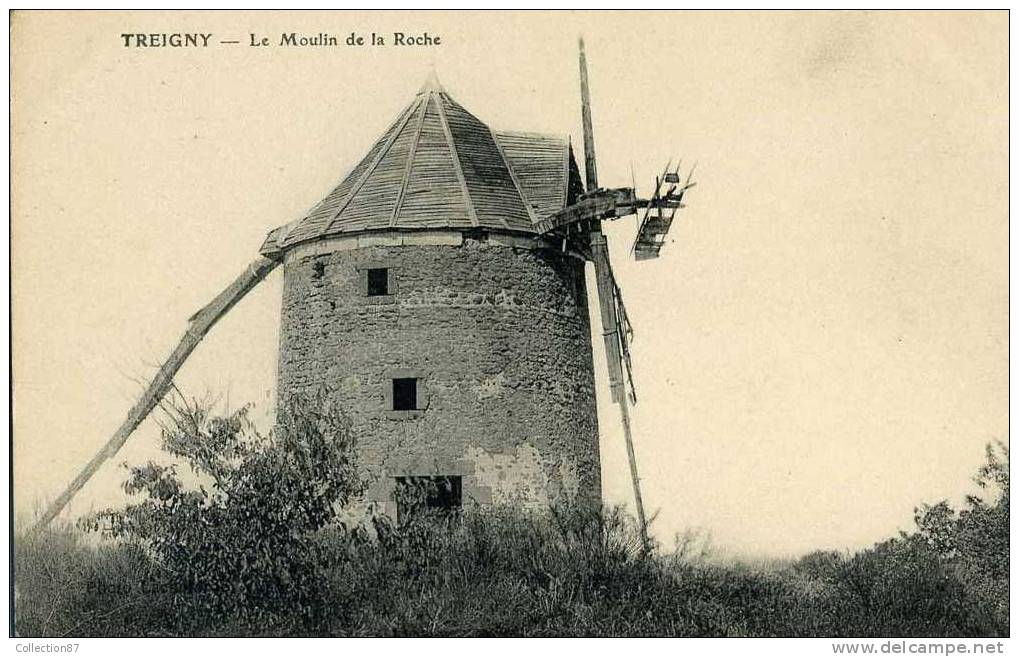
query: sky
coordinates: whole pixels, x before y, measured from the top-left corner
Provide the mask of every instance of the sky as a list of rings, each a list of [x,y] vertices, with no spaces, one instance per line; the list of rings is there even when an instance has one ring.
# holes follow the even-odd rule
[[[12,34],[12,239],[15,510],[30,515],[55,496],[114,431],[195,313],[254,259],[266,232],[305,213],[355,165],[434,69],[453,98],[495,129],[567,133],[581,144],[576,36],[586,38],[600,183],[636,187],[644,194],[670,157],[697,163],[696,182],[658,260],[635,262],[627,255],[637,226],[631,217],[606,226],[614,269],[636,332],[633,355],[638,404],[631,410],[637,458],[654,534],[668,546],[675,534],[697,530],[719,549],[747,555],[789,556],[817,549],[861,549],[911,526],[914,506],[969,493],[987,441],[1007,440],[1008,274],[1007,12],[842,12],[202,13],[15,13]],[[186,394],[214,394],[223,409],[254,402],[256,417],[268,418],[274,401],[282,271],[275,271],[216,326],[176,377]],[[602,346],[595,344],[604,493],[608,504],[630,504],[631,493],[618,409],[609,403]],[[151,417],[70,505],[67,517],[122,501],[123,464],[158,457],[158,426]],[[395,31],[440,35],[441,45],[413,47],[250,47],[250,33],[278,44],[280,33],[388,35]],[[240,43],[194,48],[124,48],[124,32],[204,32]]]

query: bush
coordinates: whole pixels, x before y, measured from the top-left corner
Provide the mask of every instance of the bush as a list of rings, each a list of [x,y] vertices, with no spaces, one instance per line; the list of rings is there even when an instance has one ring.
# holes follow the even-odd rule
[[[974,480],[986,497],[972,495],[967,497],[965,508],[957,512],[945,502],[934,505],[925,505],[916,511],[917,533],[908,540],[923,545],[933,551],[944,565],[965,588],[967,595],[979,601],[982,607],[991,610],[989,621],[999,633],[1007,633],[1009,608],[1008,601],[1009,571],[1009,448],[998,440],[986,446],[985,461]]]
[[[148,556],[160,570],[174,601],[176,627],[191,628],[198,617],[214,625],[228,621],[236,628],[261,631],[274,628],[289,632],[292,617],[312,617],[322,609],[318,583],[324,576],[317,532],[335,520],[337,510],[362,492],[354,457],[353,442],[346,420],[321,397],[313,401],[294,397],[282,407],[275,430],[263,437],[248,420],[245,408],[225,418],[212,417],[200,404],[181,401],[167,409],[168,418],[162,433],[164,450],[190,466],[199,483],[188,487],[178,477],[177,466],[152,463],[132,468],[123,489],[144,499],[119,510],[104,510],[85,519],[83,527],[103,532]]]
[[[974,480],[990,499],[968,496],[965,509],[957,512],[945,501],[915,509],[916,531],[905,533],[846,559],[835,553],[812,553],[794,564],[794,571],[807,574],[813,583],[824,581],[828,586],[818,589],[816,612],[820,632],[827,636],[1008,636],[1008,568],[1009,456],[1007,447],[1000,442],[987,445],[986,459]]]
[[[986,636],[1002,633],[989,620],[984,608],[967,593],[964,583],[953,572],[939,554],[915,541],[893,539],[856,555],[836,569],[832,595],[828,605],[830,634],[837,636]]]

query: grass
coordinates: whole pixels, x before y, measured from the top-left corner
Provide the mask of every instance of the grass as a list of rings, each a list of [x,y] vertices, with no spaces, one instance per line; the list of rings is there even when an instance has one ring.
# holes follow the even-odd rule
[[[31,538],[16,538],[16,630],[19,636],[300,636],[1000,636],[1008,633],[1007,568],[1003,587],[991,587],[915,541],[896,539],[856,554],[815,553],[783,565],[711,564],[685,547],[643,554],[632,523],[618,511],[553,513],[547,516],[526,515],[507,509],[493,509],[448,520],[425,517],[401,528],[380,521],[372,531],[332,528],[316,532],[297,570],[265,586],[266,596],[226,597],[227,605],[210,604],[201,581],[181,582],[140,547],[125,542],[89,541],[74,527],[64,524]],[[259,573],[244,585],[259,591]]]
[[[1006,445],[992,443],[974,481],[986,499],[971,495],[960,511],[943,502],[916,509],[916,530],[857,553],[816,552],[793,561],[712,563],[705,559],[705,543],[692,533],[679,536],[673,549],[643,548],[632,520],[618,509],[553,509],[544,514],[527,514],[511,508],[475,508],[453,516],[418,511],[398,526],[381,517],[346,528],[335,513],[364,492],[354,440],[343,412],[325,397],[288,400],[269,435],[257,432],[242,409],[227,417],[213,417],[202,404],[181,402],[169,410],[163,429],[163,451],[202,476],[197,487],[178,476],[177,464],[132,466],[123,489],[135,500],[123,508],[98,511],[80,521],[88,536],[67,523],[15,541],[15,631],[20,636],[658,636],[986,637],[1008,634],[1009,459]],[[409,489],[405,508],[419,507],[426,490]]]

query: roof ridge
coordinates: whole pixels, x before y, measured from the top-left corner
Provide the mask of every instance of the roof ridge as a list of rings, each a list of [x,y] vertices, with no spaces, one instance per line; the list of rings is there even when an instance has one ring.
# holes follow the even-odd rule
[[[563,142],[568,142],[570,138],[569,133],[548,132],[544,132],[529,130],[493,130],[494,134],[509,136],[519,136],[549,139],[556,139]]]
[[[409,182],[423,126],[427,112],[427,105],[432,93],[430,91],[426,100],[418,105],[419,115],[407,158],[407,162],[405,166],[403,175],[397,197],[389,223],[390,227],[395,226],[402,208],[405,195]]]
[[[515,188],[520,200],[532,223],[538,223],[537,215],[522,188],[511,163],[507,157],[495,131],[489,127],[488,129],[492,139]],[[503,221],[507,228],[509,228],[509,222],[503,217]]]
[[[416,98],[404,111],[404,115],[398,120],[399,124],[397,128],[389,138],[387,142],[377,155],[372,163],[362,174],[338,208],[333,214],[331,219],[326,224],[320,235],[326,234],[334,223],[339,217],[368,180],[389,151],[397,139],[402,133],[414,112],[421,104],[420,98]]]
[[[516,177],[515,172],[507,157],[495,131],[490,126],[460,104],[447,94],[446,96],[452,106],[475,121],[487,132],[495,147],[500,159],[505,167],[513,186],[520,204],[532,225],[537,223],[536,214],[530,206],[530,202],[523,192],[523,188]],[[512,230],[509,220],[505,214],[499,214],[498,217],[505,227]]]
[[[451,152],[454,169],[463,192],[469,217],[474,227],[478,226],[479,222],[475,206],[470,194],[463,171],[459,153],[456,147],[448,121],[441,97],[436,97],[436,105],[446,140]],[[428,97],[430,98],[432,94],[429,92]]]

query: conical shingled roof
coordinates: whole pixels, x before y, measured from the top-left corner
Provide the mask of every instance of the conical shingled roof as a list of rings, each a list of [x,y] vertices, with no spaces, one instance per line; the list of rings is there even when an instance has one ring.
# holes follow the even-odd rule
[[[261,252],[274,253],[303,242],[339,234],[376,230],[457,229],[483,228],[534,234],[534,224],[571,203],[580,189],[578,170],[567,138],[527,133],[496,133],[452,99],[433,75],[355,168],[303,218],[271,232]]]

